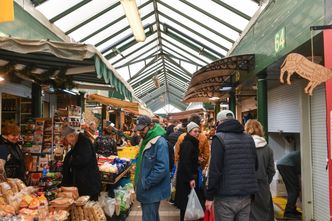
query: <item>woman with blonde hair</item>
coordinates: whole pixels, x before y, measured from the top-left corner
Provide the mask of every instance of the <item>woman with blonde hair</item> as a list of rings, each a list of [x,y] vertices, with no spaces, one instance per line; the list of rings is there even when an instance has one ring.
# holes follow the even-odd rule
[[[270,221],[274,220],[274,214],[273,207],[272,198],[270,190],[270,184],[272,180],[275,173],[274,161],[273,152],[267,143],[266,139],[264,137],[264,131],[262,126],[260,122],[256,120],[248,120],[245,125],[245,131],[252,136],[255,142],[256,149],[258,162],[258,168],[256,174],[259,189],[255,196],[254,200],[251,206],[250,221]]]
[[[22,152],[18,143],[20,136],[20,129],[15,122],[6,122],[2,130],[2,135],[0,135],[0,173],[1,179],[10,178],[18,178],[25,182],[26,182],[26,170],[24,160],[24,156]]]

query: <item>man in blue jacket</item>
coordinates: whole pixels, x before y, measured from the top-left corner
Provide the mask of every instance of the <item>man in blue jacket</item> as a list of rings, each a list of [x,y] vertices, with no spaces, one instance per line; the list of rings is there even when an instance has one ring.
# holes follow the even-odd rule
[[[245,134],[243,126],[235,119],[232,111],[224,110],[218,113],[217,118],[218,125],[217,129],[217,133],[213,138],[211,148],[211,155],[208,173],[208,177],[206,195],[206,201],[205,206],[208,211],[214,203],[214,212],[216,221],[249,221],[251,198],[258,189],[255,171],[257,168],[257,158],[255,144],[253,138],[249,135]]]
[[[143,139],[139,152],[136,164],[135,179],[137,200],[141,203],[142,211],[142,221],[159,221],[159,209],[160,201],[169,198],[170,194],[170,184],[169,165],[168,146],[167,142],[163,136],[166,134],[165,130],[158,124],[153,124],[151,119],[147,116],[143,115],[138,117],[137,122],[136,131],[140,131],[140,134]]]

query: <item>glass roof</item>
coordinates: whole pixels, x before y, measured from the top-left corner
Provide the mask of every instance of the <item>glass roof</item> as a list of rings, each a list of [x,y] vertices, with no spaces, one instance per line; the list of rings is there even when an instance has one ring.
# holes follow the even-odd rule
[[[47,18],[75,41],[87,43],[95,45],[107,59],[133,88],[137,97],[143,100],[153,110],[163,110],[167,112],[171,110],[185,109],[186,105],[180,102],[184,95],[192,74],[202,67],[216,60],[223,58],[239,37],[248,24],[251,18],[259,8],[258,0],[243,0],[239,1],[227,0],[136,0],[147,40],[143,42],[136,42],[133,35],[122,7],[119,0],[32,0],[36,8]],[[152,78],[160,79],[161,86],[157,89]],[[162,95],[163,99],[157,98]],[[156,94],[152,98],[151,94]]]

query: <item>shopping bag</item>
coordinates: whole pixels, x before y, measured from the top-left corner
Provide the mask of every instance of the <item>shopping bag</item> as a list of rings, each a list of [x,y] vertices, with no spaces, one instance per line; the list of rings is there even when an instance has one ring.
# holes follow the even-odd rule
[[[214,221],[214,214],[212,206],[210,210],[206,210],[205,213],[204,217],[204,221]]]
[[[194,189],[195,188],[192,188],[190,193],[188,196],[188,201],[185,213],[184,220],[196,220],[200,219],[204,217],[204,212],[199,200]]]

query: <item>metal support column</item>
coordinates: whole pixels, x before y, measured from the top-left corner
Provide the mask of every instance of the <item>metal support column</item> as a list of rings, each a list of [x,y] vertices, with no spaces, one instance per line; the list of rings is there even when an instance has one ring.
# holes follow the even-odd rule
[[[236,115],[236,98],[235,93],[236,92],[232,91],[228,94],[230,95],[229,98],[229,110],[231,110],[234,114],[235,117]]]
[[[214,113],[215,111],[214,118],[215,116],[215,121],[217,121],[217,115],[220,111],[220,107],[221,101],[219,101],[219,100],[215,102]]]
[[[32,117],[34,118],[38,118],[42,117],[42,90],[40,85],[33,83],[32,86],[31,97],[32,95]]]
[[[262,72],[264,73],[261,73],[256,76],[257,78],[257,118],[258,120],[262,125],[263,126],[266,137],[267,137],[268,125],[267,106],[267,82],[266,78],[267,76],[266,72]]]
[[[81,113],[83,114],[85,111],[85,99],[84,95],[85,97],[85,92],[81,92],[80,90],[78,97],[78,104],[81,108]]]

